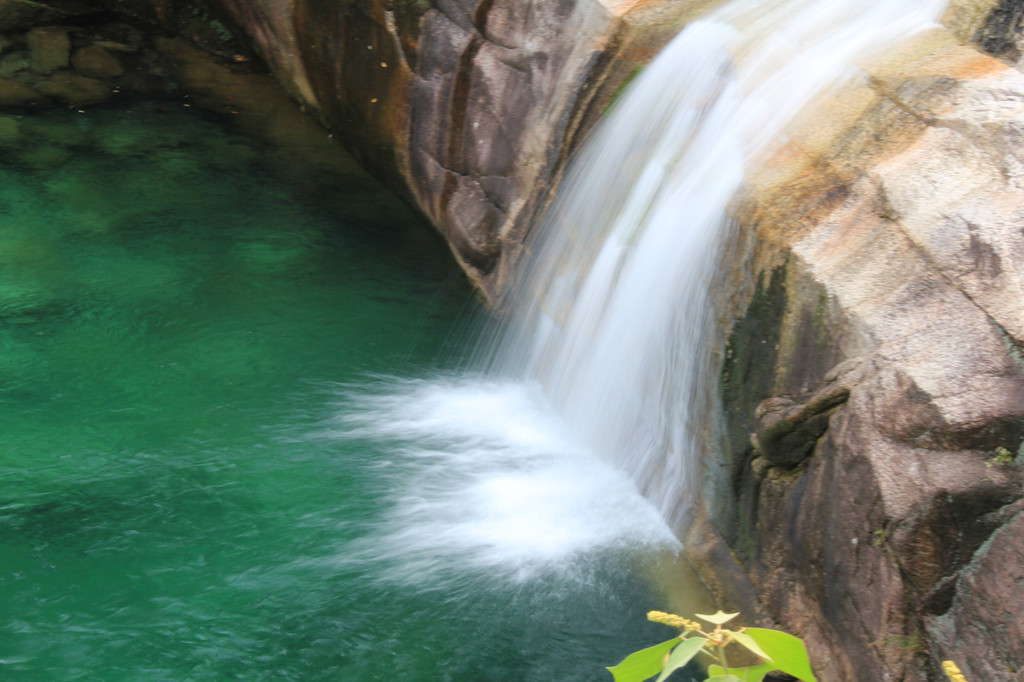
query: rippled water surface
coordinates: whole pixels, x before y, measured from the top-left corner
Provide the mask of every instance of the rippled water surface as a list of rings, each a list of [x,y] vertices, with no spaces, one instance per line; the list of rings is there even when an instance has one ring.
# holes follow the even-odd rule
[[[644,611],[665,606],[645,585],[673,540],[628,482],[572,445],[532,387],[486,380],[459,369],[469,350],[451,329],[472,306],[472,294],[440,242],[401,205],[359,174],[329,169],[274,151],[196,110],[152,104],[84,112],[66,111],[0,120],[0,680],[611,680],[602,667],[671,634],[643,622]]]

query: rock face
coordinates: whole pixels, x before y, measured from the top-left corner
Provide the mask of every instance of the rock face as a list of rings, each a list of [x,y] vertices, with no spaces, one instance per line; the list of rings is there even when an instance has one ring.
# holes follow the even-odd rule
[[[149,36],[138,27],[112,17],[99,17],[93,12],[60,11],[51,7],[40,11],[47,21],[58,19],[60,23],[20,29],[20,22],[5,23],[5,14],[0,10],[0,105],[6,109],[29,109],[58,104],[70,107],[80,107],[102,103],[129,94],[172,96],[176,94],[175,87],[165,76],[163,59],[156,51]],[[21,2],[15,7],[24,8],[33,3]]]
[[[392,2],[301,0],[223,0],[221,7],[253,37],[276,74],[305,106],[345,139],[361,161],[403,192],[441,231],[470,276],[487,297],[500,289],[530,220],[548,194],[576,137],[636,65],[647,58],[710,0],[666,1],[580,0],[528,3],[517,0],[400,0]]]
[[[738,255],[747,279],[746,308],[732,328],[722,375],[723,447],[732,478],[707,481],[706,517],[751,576],[754,591],[769,615],[805,636],[826,680],[942,679],[941,661],[954,659],[970,680],[1024,680],[1021,504],[1024,443],[1024,76],[1014,62],[1016,36],[995,20],[1007,7],[951,7],[946,20],[955,32],[936,30],[870,66],[866,78],[812,115],[754,176],[737,212],[746,240]],[[983,51],[992,44],[1003,61]]]
[[[298,104],[346,143],[361,162],[396,188],[438,228],[485,299],[500,292],[532,219],[550,195],[570,150],[634,68],[648,60],[685,22],[722,0],[561,0],[535,3],[512,0],[201,0],[183,4],[159,0],[103,0],[97,3],[57,0],[44,4],[26,0],[0,0],[0,31],[31,28],[31,39],[18,37],[20,53],[8,55],[11,69],[25,62],[37,76],[54,74],[65,103],[86,104],[100,100],[98,93],[87,93],[83,78],[116,79],[120,56],[79,41],[60,24],[113,12],[158,25],[228,59],[247,61],[259,55]],[[0,101],[27,106],[51,102],[32,80],[0,81]],[[74,83],[66,83],[69,64],[74,71]],[[0,62],[0,79],[9,79]]]

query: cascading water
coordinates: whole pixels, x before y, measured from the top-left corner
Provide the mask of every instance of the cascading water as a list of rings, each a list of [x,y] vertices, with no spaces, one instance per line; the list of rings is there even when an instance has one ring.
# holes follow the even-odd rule
[[[644,70],[574,161],[554,205],[539,226],[518,280],[508,296],[513,322],[489,350],[496,372],[537,381],[578,438],[603,459],[628,473],[671,525],[685,512],[703,424],[707,422],[711,375],[711,336],[716,325],[708,291],[731,226],[726,206],[740,187],[746,169],[782,138],[786,125],[814,99],[855,73],[854,60],[933,24],[944,6],[943,0],[794,0],[782,2],[735,0],[689,26]]]
[[[392,483],[388,511],[373,534],[346,546],[340,562],[374,567],[377,574],[395,583],[449,587],[474,574],[520,583],[557,571],[587,576],[607,553],[679,549],[673,530],[686,512],[702,429],[710,416],[714,314],[708,290],[731,226],[726,207],[743,182],[745,169],[779,141],[788,122],[831,87],[856,74],[855,60],[934,23],[944,0],[734,0],[687,27],[633,83],[570,166],[557,199],[524,251],[527,255],[505,302],[513,313],[480,345],[478,361],[486,373],[436,379],[387,381],[345,390],[338,424],[327,431],[328,437],[371,442],[395,454],[380,470]]]

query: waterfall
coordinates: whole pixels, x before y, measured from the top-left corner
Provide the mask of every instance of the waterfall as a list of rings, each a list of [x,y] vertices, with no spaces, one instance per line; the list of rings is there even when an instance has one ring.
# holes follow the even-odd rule
[[[711,347],[715,316],[708,293],[732,225],[726,207],[743,183],[745,169],[782,140],[787,124],[816,98],[858,74],[857,60],[917,31],[933,26],[944,6],[943,0],[734,0],[687,26],[629,87],[572,162],[554,203],[527,243],[521,267],[505,303],[513,312],[495,345],[490,362],[496,373],[538,382],[577,437],[604,460],[626,471],[671,525],[683,515],[707,419],[714,378]]]
[[[378,467],[391,492],[375,533],[348,544],[339,562],[367,566],[388,582],[453,589],[471,575],[521,582],[560,571],[588,581],[602,563],[593,559],[618,552],[678,550],[675,534],[687,509],[715,386],[712,349],[717,323],[709,293],[731,226],[726,208],[744,181],[745,171],[783,140],[787,123],[838,84],[858,75],[857,60],[900,38],[933,25],[944,0],[734,0],[687,27],[632,83],[572,162],[550,211],[534,228],[504,304],[512,313],[480,345],[478,364],[488,370],[415,379],[385,378],[342,390],[338,421],[326,431],[328,437],[354,440],[390,454]]]

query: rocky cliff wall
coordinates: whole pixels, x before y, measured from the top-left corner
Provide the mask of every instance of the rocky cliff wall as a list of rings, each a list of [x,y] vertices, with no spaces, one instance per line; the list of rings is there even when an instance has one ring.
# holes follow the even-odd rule
[[[532,218],[547,198],[574,143],[635,66],[645,61],[688,19],[715,0],[564,0],[537,2],[511,0],[218,0],[217,6],[248,32],[274,71],[302,103],[347,142],[360,160],[390,183],[427,216],[451,244],[454,253],[486,298],[500,291]]]
[[[1024,589],[1024,510],[1021,463],[1024,451],[1024,77],[1016,61],[1021,3],[965,3],[952,6],[944,19],[950,30],[937,29],[868,66],[860,82],[815,110],[754,174],[735,212],[746,237],[735,261],[742,308],[727,344],[720,386],[723,410],[722,447],[727,475],[708,473],[704,522],[694,528],[694,547],[718,542],[730,548],[768,615],[806,636],[826,680],[942,679],[941,660],[955,659],[970,680],[1024,680]]]

